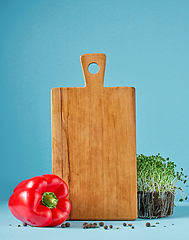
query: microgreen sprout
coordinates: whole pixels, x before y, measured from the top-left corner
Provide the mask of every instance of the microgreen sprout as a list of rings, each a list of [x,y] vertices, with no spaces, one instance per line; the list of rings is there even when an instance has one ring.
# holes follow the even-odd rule
[[[175,172],[176,165],[175,163],[170,161],[168,157],[165,160],[159,153],[156,155],[146,156],[142,154],[138,155],[137,156],[137,189],[138,191],[149,192],[159,192],[159,197],[161,198],[160,192],[161,193],[170,191],[174,196],[177,192],[180,192],[181,196],[182,197],[178,200],[181,202],[188,199],[188,198],[185,194],[182,187],[178,187],[176,186],[177,182],[181,182],[182,183],[187,187],[188,187],[186,184],[188,176],[184,174],[183,169],[182,167],[180,172]]]

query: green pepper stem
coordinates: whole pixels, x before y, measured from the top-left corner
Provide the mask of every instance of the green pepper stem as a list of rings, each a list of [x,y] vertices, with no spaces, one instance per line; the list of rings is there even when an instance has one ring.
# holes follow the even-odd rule
[[[58,199],[54,193],[52,192],[45,192],[44,194],[43,192],[42,199],[42,204],[51,209],[56,207],[57,203],[58,203]]]

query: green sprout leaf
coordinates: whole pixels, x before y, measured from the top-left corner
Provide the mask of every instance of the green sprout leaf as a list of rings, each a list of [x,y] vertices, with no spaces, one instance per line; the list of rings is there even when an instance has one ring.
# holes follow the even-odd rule
[[[174,162],[170,161],[169,157],[165,158],[163,158],[159,153],[156,155],[152,155],[148,156],[142,155],[144,154],[137,155],[137,189],[138,191],[149,192],[157,192],[159,193],[158,198],[162,198],[161,197],[164,192],[170,192],[174,195],[176,195],[178,191],[181,195],[180,201],[186,200],[188,198],[187,197],[184,192],[182,187],[183,185],[187,187],[189,186],[187,185],[186,184],[188,175],[185,175],[182,167],[180,173],[178,170],[176,173],[175,169],[177,165]],[[178,182],[182,184],[182,186],[177,186]]]

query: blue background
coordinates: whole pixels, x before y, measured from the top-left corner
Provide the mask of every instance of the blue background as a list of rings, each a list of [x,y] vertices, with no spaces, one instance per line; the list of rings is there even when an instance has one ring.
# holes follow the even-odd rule
[[[1,135],[0,150],[1,172],[0,177],[1,187],[0,200],[7,200],[15,187],[20,181],[34,176],[52,172],[51,147],[51,105],[50,92],[53,87],[78,87],[85,86],[80,61],[80,55],[87,53],[106,53],[107,61],[104,86],[108,87],[115,86],[132,86],[136,88],[137,131],[137,153],[142,153],[147,155],[160,153],[164,157],[168,157],[177,164],[178,168],[183,167],[187,175],[189,171],[188,151],[189,141],[188,135],[189,131],[188,119],[189,115],[189,98],[188,94],[189,84],[189,1],[181,0],[153,0],[129,0],[97,0],[93,1],[81,0],[77,1],[71,0],[6,0],[0,0],[0,84],[1,88],[0,101],[0,131]],[[184,190],[189,196],[189,189]]]

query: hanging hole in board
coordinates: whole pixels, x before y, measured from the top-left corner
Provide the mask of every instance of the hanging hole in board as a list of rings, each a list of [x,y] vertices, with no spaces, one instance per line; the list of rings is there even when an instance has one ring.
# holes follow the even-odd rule
[[[98,73],[99,69],[99,65],[95,63],[91,63],[90,65],[89,63],[88,70],[91,74],[95,74]]]

